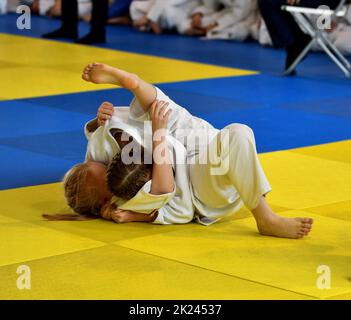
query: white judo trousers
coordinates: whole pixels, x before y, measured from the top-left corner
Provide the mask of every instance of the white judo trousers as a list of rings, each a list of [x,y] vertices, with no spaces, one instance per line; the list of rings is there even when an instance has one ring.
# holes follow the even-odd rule
[[[253,131],[245,125],[239,124],[231,124],[220,131],[214,139],[209,144],[207,150],[202,150],[196,158],[196,163],[190,165],[190,179],[194,196],[194,205],[201,216],[206,217],[211,220],[219,219],[234,213],[244,205],[251,210],[256,208],[261,197],[272,190],[265,175],[258,157]]]

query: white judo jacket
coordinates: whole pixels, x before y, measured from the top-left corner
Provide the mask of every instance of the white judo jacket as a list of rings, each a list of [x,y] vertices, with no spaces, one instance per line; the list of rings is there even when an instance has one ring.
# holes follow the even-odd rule
[[[113,201],[122,209],[148,214],[157,209],[159,213],[157,219],[153,222],[156,224],[182,224],[190,222],[196,217],[193,202],[193,194],[189,174],[189,168],[188,163],[189,159],[196,156],[199,149],[200,141],[196,146],[189,145],[187,150],[184,146],[175,136],[182,140],[187,144],[185,137],[190,137],[189,141],[192,141],[191,136],[197,129],[202,128],[212,136],[219,132],[204,120],[194,117],[185,109],[176,104],[160,90],[156,87],[157,93],[157,100],[170,102],[169,108],[171,108],[172,112],[169,118],[168,127],[169,136],[167,137],[173,169],[175,174],[175,187],[172,193],[161,195],[150,195],[152,180],[145,184],[135,197],[128,201],[123,203],[119,202],[114,197]],[[116,107],[112,118],[107,121],[105,125],[91,130],[96,119],[89,121],[85,126],[85,134],[88,140],[88,144],[86,154],[86,161],[94,161],[103,163],[108,165],[116,154],[121,152],[119,145],[111,133],[111,129],[116,129],[123,130],[148,151],[152,150],[152,133],[151,124],[149,121],[149,114],[144,112],[136,99],[134,99],[129,107]],[[208,140],[204,139],[204,143],[208,144]],[[204,131],[199,132],[200,136]]]

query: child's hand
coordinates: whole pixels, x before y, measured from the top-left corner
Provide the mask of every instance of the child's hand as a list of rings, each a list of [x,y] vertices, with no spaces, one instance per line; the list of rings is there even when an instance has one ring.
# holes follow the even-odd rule
[[[157,22],[151,21],[150,21],[150,27],[153,32],[153,33],[158,35],[162,33],[163,31],[159,24]]]
[[[125,210],[119,209],[114,203],[106,202],[103,206],[100,211],[100,216],[104,219],[109,221],[113,221],[120,224],[122,223],[137,222],[145,222],[147,223],[152,222],[156,219],[158,212],[157,210],[154,210],[154,212],[150,214],[144,214],[136,212]]]
[[[100,214],[102,218],[109,221],[113,221],[117,223],[121,223],[132,222],[133,214],[132,212],[123,210],[118,208],[115,204],[112,204],[108,202],[102,208]]]
[[[124,223],[133,222],[134,214],[134,213],[120,209],[117,208],[112,212],[111,217],[113,221],[120,224],[120,223]]]
[[[168,109],[169,103],[167,103],[163,101],[156,101],[158,100],[154,101],[150,108],[149,112],[150,118],[152,122],[152,129],[154,134],[157,130],[167,129],[168,118],[172,110]]]
[[[114,204],[109,202],[106,202],[103,206],[100,211],[100,216],[105,220],[112,220],[112,214],[117,208],[118,207]]]
[[[201,28],[202,26],[202,15],[201,13],[197,13],[193,15],[192,20],[192,28]]]
[[[149,22],[149,20],[146,15],[141,18],[137,20],[134,20],[133,23],[133,27],[137,29],[143,28],[147,26]]]
[[[100,105],[100,106],[97,113],[98,124],[102,127],[105,123],[107,119],[108,121],[112,116],[114,111],[113,104],[112,104],[108,102],[105,102]]]

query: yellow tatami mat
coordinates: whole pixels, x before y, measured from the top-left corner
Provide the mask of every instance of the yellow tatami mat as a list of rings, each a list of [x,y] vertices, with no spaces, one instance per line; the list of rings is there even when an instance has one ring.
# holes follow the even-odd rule
[[[117,246],[110,245],[105,247],[38,260],[29,263],[32,275],[32,290],[18,290],[16,286],[17,275],[16,270],[19,265],[11,265],[0,269],[1,286],[0,299],[231,299],[235,297],[239,299],[261,298],[272,299],[306,299],[307,297],[275,288],[228,276],[218,273],[138,252]]]
[[[351,140],[342,141],[315,146],[289,150],[293,152],[311,156],[332,160],[344,162],[351,163]]]
[[[50,229],[44,228],[27,223],[7,218],[0,216],[0,266],[16,263],[28,261],[45,257],[57,255],[70,252],[79,251],[104,245],[105,244],[91,239],[81,237],[71,233],[61,232]]]
[[[349,279],[349,268],[351,260],[351,238],[350,233],[351,223],[309,214],[299,211],[289,211],[281,215],[291,217],[305,215],[312,217],[316,220],[312,236],[304,240],[294,240],[263,237],[257,234],[255,222],[253,218],[230,222],[224,225],[217,225],[194,232],[193,230],[179,231],[117,242],[122,246],[154,255],[234,276],[262,283],[315,297],[323,298],[351,292],[351,283]],[[323,265],[330,266],[332,278],[332,286],[330,290],[322,290],[317,287],[318,274],[317,268]]]
[[[254,220],[246,209],[208,228],[192,223],[187,225],[159,226],[139,223],[119,225],[101,220],[82,222],[47,222],[40,217],[42,213],[69,212],[65,205],[60,183],[0,191],[1,210],[0,215],[0,299],[18,298],[29,299],[41,298],[78,299],[88,298],[123,299],[326,299],[349,299],[351,292],[351,223],[350,219],[351,205],[351,163],[340,156],[350,145],[350,141],[319,146],[259,155],[274,191],[267,197],[274,210],[285,216],[312,216],[315,221],[314,228],[310,236],[301,240],[280,239],[260,236],[257,232]],[[20,264],[29,265],[32,273],[32,290],[18,290],[16,286],[17,269]],[[326,265],[331,271],[331,288],[323,290],[317,287],[318,276],[317,267]]]
[[[0,191],[0,200],[2,204],[0,215],[5,216],[9,218],[16,217],[16,219],[42,227],[70,233],[76,235],[93,239],[97,241],[109,242],[143,236],[161,232],[166,232],[178,230],[181,228],[187,229],[195,226],[191,224],[177,226],[173,225],[161,227],[154,225],[147,225],[147,229],[143,223],[128,224],[117,226],[116,224],[103,220],[89,221],[85,221],[77,223],[66,221],[54,222],[46,220],[40,217],[44,213],[70,213],[70,210],[66,207],[63,195],[61,183],[54,183],[45,185]]]
[[[302,209],[319,206],[327,204],[346,201],[351,199],[351,164],[339,161],[336,161],[323,158],[305,155],[300,152],[286,151],[263,154],[260,157],[264,169],[273,189],[269,198],[272,203],[292,209]]]
[[[172,82],[210,78],[256,74],[256,72],[192,62],[188,62],[179,60],[125,52],[107,49],[39,39],[5,34],[0,34],[1,49],[0,54],[0,99],[16,99],[97,90],[112,88],[112,86],[98,86],[80,81],[80,73],[86,64],[95,61],[110,64],[117,67],[121,66],[128,71],[136,73],[149,82],[154,83]],[[7,79],[17,79],[11,82]]]
[[[350,221],[351,223],[351,200],[348,201],[328,204],[323,206],[308,208],[306,211],[329,217],[335,218],[343,220]]]

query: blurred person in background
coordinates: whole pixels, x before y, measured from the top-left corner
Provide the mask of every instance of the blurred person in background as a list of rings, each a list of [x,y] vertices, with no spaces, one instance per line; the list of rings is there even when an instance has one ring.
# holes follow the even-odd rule
[[[322,5],[326,5],[332,9],[336,8],[339,4],[341,0],[259,0],[259,6],[262,16],[265,21],[275,47],[281,47],[285,49],[287,54],[286,57],[285,69],[287,71],[311,40],[311,37],[303,32],[300,28],[291,14],[281,9],[282,5],[294,5],[304,7],[309,7],[316,8]],[[295,70],[291,74],[295,74]]]
[[[257,0],[201,0],[197,8],[193,11],[191,25],[187,33],[190,35],[203,35],[211,39],[224,39],[245,40],[250,34],[251,26],[256,23]]]
[[[131,19],[129,13],[129,9],[132,2],[132,0],[114,0],[113,2],[112,0],[108,11],[108,22],[109,24],[113,24],[126,25],[131,24]]]
[[[92,7],[91,22],[90,20],[91,27],[90,31],[87,35],[80,39],[78,39],[78,0],[61,0],[61,14],[62,24],[60,28],[52,32],[44,34],[43,38],[51,39],[55,39],[66,38],[76,40],[76,43],[84,44],[103,43],[106,41],[106,34],[105,25],[107,20],[108,8],[108,0],[92,0]]]
[[[151,31],[156,34],[160,34],[165,30],[175,30],[181,34],[185,34],[190,24],[190,18],[193,11],[199,4],[199,0],[133,0],[130,9],[130,14],[133,21],[133,26],[140,31]]]

